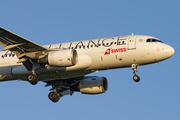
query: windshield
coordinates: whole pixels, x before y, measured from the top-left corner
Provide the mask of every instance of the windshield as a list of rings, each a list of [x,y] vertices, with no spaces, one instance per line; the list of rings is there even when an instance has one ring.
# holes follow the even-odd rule
[[[147,39],[146,43],[147,42],[159,42],[163,43],[163,42],[157,39]]]

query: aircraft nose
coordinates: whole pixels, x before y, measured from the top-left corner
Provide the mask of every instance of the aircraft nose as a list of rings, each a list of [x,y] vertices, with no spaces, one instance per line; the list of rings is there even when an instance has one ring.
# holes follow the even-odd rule
[[[170,46],[166,47],[166,55],[168,58],[172,56],[175,52],[174,48]]]

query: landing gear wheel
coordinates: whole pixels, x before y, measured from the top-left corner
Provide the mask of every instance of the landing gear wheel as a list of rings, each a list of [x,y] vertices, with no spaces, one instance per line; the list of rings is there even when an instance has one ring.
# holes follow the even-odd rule
[[[56,100],[51,101],[54,102],[58,102],[60,98],[58,94],[55,99]]]
[[[35,80],[35,81],[30,84],[35,85],[38,83],[38,79]]]
[[[135,82],[139,82],[140,81],[140,77],[137,75],[135,74],[138,72],[137,69],[139,65],[137,64],[132,64],[132,66],[131,66],[133,71],[134,77],[133,75],[133,79]]]
[[[135,82],[139,82],[140,81],[140,77],[138,75],[134,75],[133,78],[133,79]]]
[[[28,75],[27,80],[28,81],[33,85],[37,84],[38,82],[37,76],[33,74],[29,74],[31,75]]]
[[[50,92],[48,96],[49,99],[53,102],[58,102],[60,98],[59,94],[55,92]]]

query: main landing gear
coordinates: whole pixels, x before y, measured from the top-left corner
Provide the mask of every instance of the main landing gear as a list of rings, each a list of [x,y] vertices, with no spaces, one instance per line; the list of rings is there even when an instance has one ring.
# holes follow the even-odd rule
[[[27,81],[29,81],[32,85],[36,85],[38,83],[38,79],[36,75],[35,74],[31,74],[27,76]]]
[[[54,91],[49,93],[48,98],[53,102],[58,102],[61,96],[58,94],[56,90],[54,90]]]
[[[134,77],[133,75],[133,79],[135,82],[139,82],[140,81],[140,77],[137,75],[135,74],[138,72],[137,69],[139,65],[137,64],[132,64],[132,66],[131,66],[133,71]]]

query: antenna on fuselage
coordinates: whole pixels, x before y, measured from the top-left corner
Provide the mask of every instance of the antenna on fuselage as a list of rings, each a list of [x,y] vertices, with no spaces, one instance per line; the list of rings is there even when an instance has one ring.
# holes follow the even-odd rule
[[[132,32],[131,35],[134,35]]]

